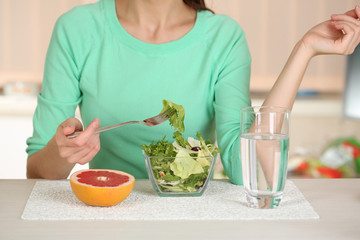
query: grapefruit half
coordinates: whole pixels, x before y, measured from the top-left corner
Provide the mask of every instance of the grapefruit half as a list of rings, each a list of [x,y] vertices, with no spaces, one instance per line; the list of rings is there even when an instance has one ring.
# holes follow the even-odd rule
[[[85,169],[73,173],[70,177],[70,182],[72,190],[78,199],[88,205],[95,206],[100,206],[107,207],[112,206],[118,204],[127,198],[131,192],[133,188],[135,180],[133,176],[127,173],[121,171],[102,169]]]

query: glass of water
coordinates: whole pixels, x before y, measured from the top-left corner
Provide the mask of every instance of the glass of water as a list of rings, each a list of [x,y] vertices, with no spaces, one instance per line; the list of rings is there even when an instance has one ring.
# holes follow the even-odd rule
[[[262,106],[260,107],[247,107],[241,109],[241,135],[240,139],[241,149],[242,174],[244,187],[246,195],[248,206],[254,208],[274,208],[278,206],[282,198],[287,175],[287,169],[289,142],[289,126],[290,110],[286,108],[270,106]]]

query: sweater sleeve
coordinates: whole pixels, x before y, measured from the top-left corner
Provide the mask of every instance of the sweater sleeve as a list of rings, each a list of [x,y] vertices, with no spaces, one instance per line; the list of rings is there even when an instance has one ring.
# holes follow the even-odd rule
[[[46,58],[44,71],[43,82],[41,92],[38,96],[38,103],[33,118],[33,135],[27,139],[27,147],[26,151],[29,156],[43,148],[54,135],[59,124],[69,117],[74,117],[76,108],[81,100],[81,92],[79,86],[79,79],[80,73],[77,58],[80,57],[78,52],[75,51],[76,47],[72,38],[74,29],[70,27],[71,23],[63,16],[57,20],[50,42]]]
[[[222,163],[226,174],[229,178],[231,182],[238,185],[242,185],[242,179],[240,149],[240,134],[241,108],[252,105],[251,104],[249,89],[251,58],[245,36],[244,32],[241,30],[238,34],[225,60],[215,85],[215,98],[214,103],[217,137],[218,145],[222,150],[220,154]]]

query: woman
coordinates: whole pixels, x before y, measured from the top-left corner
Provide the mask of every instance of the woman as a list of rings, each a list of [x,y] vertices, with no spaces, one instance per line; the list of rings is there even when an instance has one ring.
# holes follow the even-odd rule
[[[89,162],[91,168],[111,168],[126,171],[138,178],[147,178],[140,146],[160,139],[166,134],[170,139],[173,131],[167,123],[152,128],[133,125],[95,135],[93,131],[101,125],[105,126],[127,121],[144,119],[157,114],[162,109],[161,100],[166,99],[184,106],[186,112],[184,137],[195,136],[198,130],[206,139],[215,140],[216,131],[218,143],[222,150],[221,156],[225,171],[233,183],[241,185],[241,165],[239,157],[239,109],[250,105],[249,86],[251,60],[244,33],[235,21],[225,16],[215,15],[208,11],[203,1],[161,0],[101,0],[94,4],[77,7],[59,18],[55,27],[47,55],[42,89],[34,117],[34,134],[28,141],[28,154],[27,177],[32,178],[42,178],[57,179],[66,178],[76,163],[83,164]],[[319,54],[350,54],[360,41],[359,6],[347,13],[333,16],[331,21],[324,22],[314,27],[297,43],[284,68],[265,101],[263,105],[273,105],[292,108],[296,94],[310,59]],[[67,139],[67,135],[82,129],[81,121],[73,118],[76,106],[79,105],[83,122],[86,127],[85,131],[74,139]]]

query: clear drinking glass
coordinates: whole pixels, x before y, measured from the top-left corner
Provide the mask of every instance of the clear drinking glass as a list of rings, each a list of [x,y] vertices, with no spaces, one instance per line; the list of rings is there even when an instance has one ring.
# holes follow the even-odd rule
[[[286,108],[269,106],[264,106],[260,107],[247,107],[241,109],[241,138],[240,142],[241,146],[242,177],[248,205],[249,207],[258,208],[274,208],[278,206],[282,198],[287,175],[287,169],[289,142],[289,126],[290,110]]]

